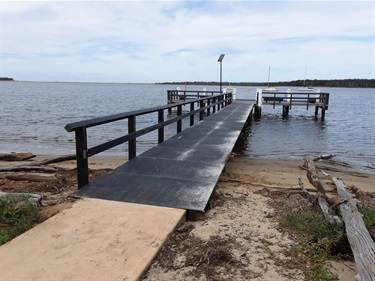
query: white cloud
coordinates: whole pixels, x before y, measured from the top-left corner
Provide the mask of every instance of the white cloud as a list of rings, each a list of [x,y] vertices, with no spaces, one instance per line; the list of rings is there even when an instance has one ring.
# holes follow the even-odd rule
[[[241,81],[266,81],[268,65],[272,65],[272,81],[300,79],[306,64],[311,78],[374,78],[374,1],[272,1],[268,2],[246,1],[77,1],[1,1],[1,76],[9,76],[21,80],[145,82],[208,80],[217,80],[219,68],[217,60],[220,53],[227,53],[223,62],[224,80]]]

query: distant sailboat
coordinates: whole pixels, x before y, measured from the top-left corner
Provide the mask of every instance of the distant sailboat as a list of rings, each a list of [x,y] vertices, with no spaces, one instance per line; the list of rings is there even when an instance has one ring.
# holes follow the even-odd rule
[[[306,77],[307,67],[305,67],[305,75],[304,79],[303,86],[298,88],[299,91],[314,91],[314,88],[312,87],[307,87],[306,84]]]
[[[267,87],[266,88],[262,88],[262,92],[274,92],[279,90],[275,87],[271,87],[269,86],[270,80],[270,76],[271,66],[269,66],[268,79]]]

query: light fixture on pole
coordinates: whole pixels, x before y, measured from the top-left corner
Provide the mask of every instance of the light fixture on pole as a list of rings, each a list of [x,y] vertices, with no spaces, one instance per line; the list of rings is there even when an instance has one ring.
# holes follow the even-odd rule
[[[222,61],[225,55],[226,54],[221,54],[218,59],[218,62],[220,62],[220,93],[222,93]]]

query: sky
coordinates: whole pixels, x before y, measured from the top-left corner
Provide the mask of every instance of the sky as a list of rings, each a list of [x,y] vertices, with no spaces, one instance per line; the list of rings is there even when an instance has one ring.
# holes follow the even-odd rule
[[[263,82],[268,80],[269,66],[271,82],[305,79],[375,79],[375,0],[366,1],[221,1],[35,1],[0,0],[0,77],[11,77],[16,80],[47,81],[139,83],[183,81],[220,81],[220,64],[218,60],[220,54],[225,54],[222,64],[222,80],[229,82]]]

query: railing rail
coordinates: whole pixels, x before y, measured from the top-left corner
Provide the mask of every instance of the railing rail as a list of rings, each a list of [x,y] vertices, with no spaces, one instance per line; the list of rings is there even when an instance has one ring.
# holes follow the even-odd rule
[[[185,101],[189,99],[198,99],[207,96],[213,96],[222,93],[219,91],[210,91],[204,90],[200,91],[184,90],[168,90],[167,93],[167,97],[168,103],[174,103],[180,101]]]
[[[177,133],[182,132],[182,119],[190,117],[189,125],[194,126],[194,115],[199,113],[199,120],[203,119],[205,115],[208,116],[223,108],[232,102],[232,94],[223,94],[206,96],[196,99],[160,106],[106,116],[67,124],[64,128],[69,132],[75,132],[77,164],[77,173],[78,189],[89,183],[88,174],[88,158],[99,153],[114,147],[123,143],[128,142],[128,156],[129,160],[136,157],[136,139],[141,136],[156,130],[158,130],[158,144],[164,142],[164,128],[173,123],[177,123]],[[88,148],[87,135],[87,128],[127,119],[128,123],[128,133],[125,135],[90,148]],[[136,120],[138,116],[147,115],[148,114],[157,113],[157,120],[156,124],[137,130],[136,125]],[[169,111],[175,107],[177,110],[177,115],[169,120],[164,120],[165,110]],[[182,106],[189,105],[188,113],[183,113]],[[199,108],[194,108],[196,103]]]
[[[266,102],[266,103],[270,102],[274,109],[276,105],[288,105],[291,109],[292,105],[306,105],[307,109],[311,106],[317,106],[321,107],[325,110],[328,110],[329,100],[329,93],[311,93],[289,92],[282,92],[284,93],[276,92],[267,92],[263,93],[257,92],[257,104],[259,104],[261,100]]]

